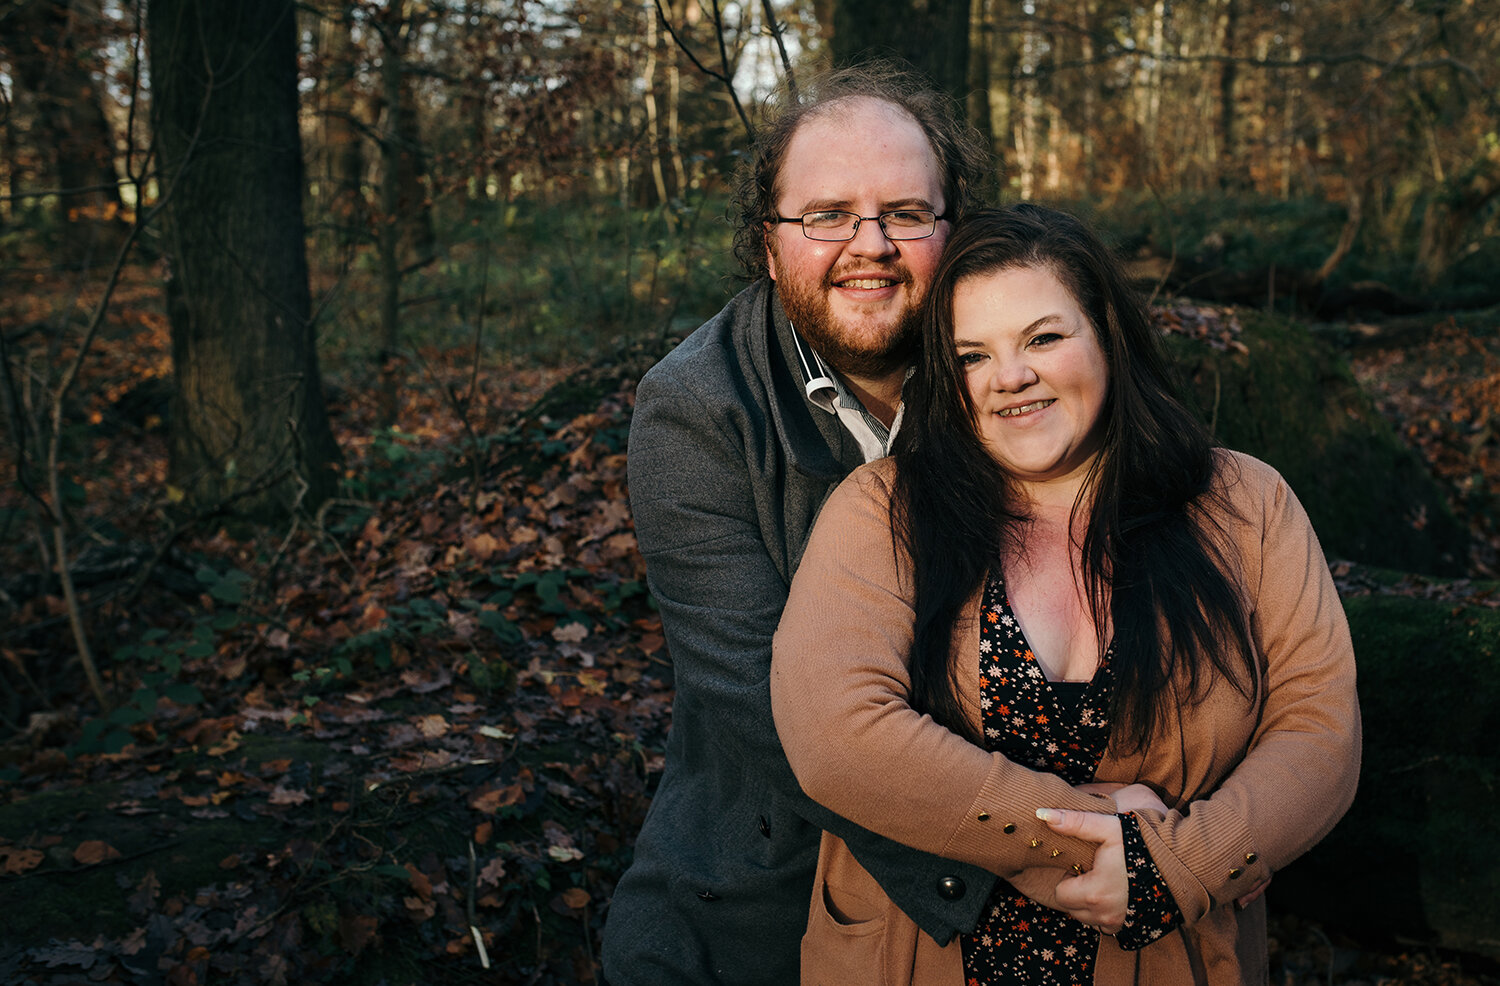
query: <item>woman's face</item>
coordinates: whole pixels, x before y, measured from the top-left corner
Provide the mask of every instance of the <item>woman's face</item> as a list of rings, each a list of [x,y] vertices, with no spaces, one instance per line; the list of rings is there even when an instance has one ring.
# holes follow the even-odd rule
[[[957,355],[978,413],[980,434],[993,457],[1021,483],[1046,483],[1082,477],[1100,448],[1104,430],[1102,415],[1109,388],[1108,365],[1093,325],[1063,283],[1046,267],[1022,267],[982,273],[959,281],[954,291],[953,322]]]

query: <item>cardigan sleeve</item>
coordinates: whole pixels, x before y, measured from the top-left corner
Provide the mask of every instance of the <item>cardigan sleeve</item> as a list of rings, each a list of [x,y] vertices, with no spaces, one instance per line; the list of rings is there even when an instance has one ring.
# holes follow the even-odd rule
[[[851,821],[909,846],[980,866],[1003,877],[1034,867],[1091,869],[1095,846],[1074,838],[1058,836],[1034,817],[1037,807],[1113,812],[1113,800],[1077,792],[1059,776],[1029,769],[979,747],[911,708],[908,662],[914,627],[909,572],[899,569],[890,523],[886,479],[890,463],[880,462],[856,471],[835,491],[822,511],[793,583],[774,643],[771,695],[777,730],[794,774],[808,796]]]
[[[1246,456],[1233,457],[1240,463],[1229,495],[1242,515],[1228,522],[1241,528],[1237,539],[1251,601],[1250,631],[1263,668],[1263,706],[1245,755],[1209,794],[1161,817],[1143,814],[1141,834],[1189,925],[1214,906],[1229,903],[1312,847],[1331,830],[1353,801],[1360,761],[1361,728],[1352,644],[1342,606],[1311,523],[1287,484],[1268,466]]]

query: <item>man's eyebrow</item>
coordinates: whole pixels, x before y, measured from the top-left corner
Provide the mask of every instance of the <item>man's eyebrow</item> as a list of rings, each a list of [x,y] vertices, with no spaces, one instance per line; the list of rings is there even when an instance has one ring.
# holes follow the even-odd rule
[[[853,211],[850,201],[846,199],[813,199],[797,210],[797,214],[805,214],[813,212],[836,211]]]
[[[905,209],[918,209],[930,211],[938,211],[928,199],[921,197],[909,197],[885,202],[882,206],[882,212]]]
[[[851,199],[845,198],[840,199],[828,198],[826,199],[813,199],[796,210],[793,214],[802,215],[813,212],[834,211],[856,212]],[[917,196],[884,201],[880,207],[880,213],[910,209],[919,209],[931,211],[938,211],[927,198]]]

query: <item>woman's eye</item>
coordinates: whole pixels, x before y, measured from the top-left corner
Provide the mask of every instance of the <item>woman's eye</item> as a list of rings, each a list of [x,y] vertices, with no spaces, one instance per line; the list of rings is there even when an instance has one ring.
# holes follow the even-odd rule
[[[1032,345],[1047,345],[1062,338],[1057,333],[1042,333],[1033,337],[1030,341]]]
[[[961,366],[968,367],[975,365],[983,359],[983,354],[979,352],[975,351],[960,354],[958,358]]]

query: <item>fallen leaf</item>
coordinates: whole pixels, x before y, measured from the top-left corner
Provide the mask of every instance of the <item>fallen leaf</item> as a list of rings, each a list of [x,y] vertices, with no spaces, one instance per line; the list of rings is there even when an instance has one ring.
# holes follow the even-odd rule
[[[269,803],[275,805],[297,805],[302,804],[310,800],[310,796],[304,791],[286,788],[278,785],[271,793],[268,799]]]
[[[435,739],[446,735],[450,729],[450,725],[442,715],[436,714],[431,714],[417,717],[415,724],[420,733],[428,739]]]
[[[477,879],[480,886],[494,887],[498,886],[500,879],[507,873],[503,860],[497,857],[489,862],[479,873]]]
[[[136,885],[135,892],[128,897],[126,902],[130,913],[139,917],[146,915],[153,907],[160,894],[160,884],[153,869],[147,871],[140,883]]]
[[[121,854],[113,847],[101,840],[90,840],[82,843],[78,846],[73,855],[73,859],[81,865],[95,865],[110,859],[119,858]]]
[[[503,788],[487,791],[483,791],[470,800],[470,807],[484,814],[492,814],[505,807],[516,804],[523,800],[525,795],[521,784],[517,783]]]
[[[43,852],[32,849],[24,849],[13,847],[0,847],[0,871],[9,874],[18,874],[26,872],[38,866],[45,858]]]
[[[591,901],[591,895],[581,887],[572,887],[562,892],[561,897],[567,906],[574,909],[581,909]]]
[[[433,890],[431,880],[413,864],[407,863],[404,867],[408,873],[413,890],[422,898],[427,899],[432,898]]]

